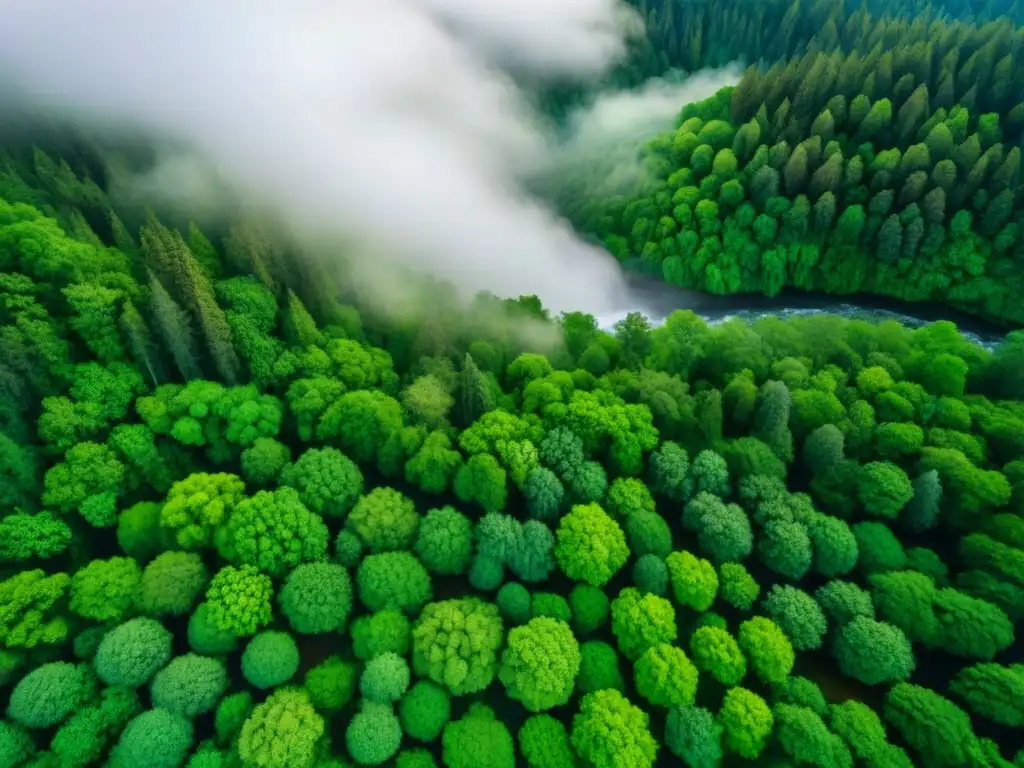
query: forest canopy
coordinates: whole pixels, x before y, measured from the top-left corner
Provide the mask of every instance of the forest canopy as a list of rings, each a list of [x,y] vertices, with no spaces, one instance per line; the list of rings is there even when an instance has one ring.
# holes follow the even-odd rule
[[[102,157],[71,132],[40,129],[31,142],[5,141],[0,171],[0,768],[431,768],[650,768],[656,765],[1024,767],[1024,671],[1016,631],[1024,615],[1024,331],[1012,331],[992,350],[969,341],[949,320],[920,326],[821,315],[710,322],[683,308],[656,324],[636,311],[608,327],[583,310],[554,314],[535,296],[479,295],[467,305],[440,279],[418,286],[431,311],[402,317],[360,297],[332,265],[311,259],[258,216],[207,226],[158,208],[141,215],[107,190]],[[689,72],[744,56],[755,61],[736,85],[681,109],[677,127],[636,147],[643,174],[615,177],[599,165],[577,169],[552,193],[580,231],[602,241],[628,267],[711,293],[777,293],[784,288],[884,294],[963,308],[1013,329],[1024,324],[1018,173],[1024,127],[1016,4],[919,6],[652,1],[641,6],[647,30],[607,84],[635,84],[673,68]]]
[[[633,148],[637,163],[623,163],[620,152],[587,161],[542,186],[574,223],[634,269],[674,284],[718,294],[753,293],[776,294],[786,287],[837,294],[876,293],[912,301],[935,301],[959,307],[1014,328],[1024,323],[1019,302],[1024,246],[1020,236],[1022,208],[1017,196],[1023,121],[1020,32],[1005,16],[983,23],[937,16],[933,10],[907,17],[866,4],[848,12],[842,4],[824,0],[805,7],[785,2],[700,4],[644,2],[648,33],[618,74],[625,84],[676,69],[692,71],[741,59],[753,62],[736,85],[681,109],[674,128]]]

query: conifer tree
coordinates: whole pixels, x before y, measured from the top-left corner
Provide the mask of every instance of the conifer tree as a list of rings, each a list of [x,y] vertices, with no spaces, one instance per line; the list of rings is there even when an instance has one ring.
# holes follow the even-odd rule
[[[73,208],[69,215],[69,221],[68,234],[75,239],[98,248],[103,248],[104,244],[79,209]]]
[[[278,296],[283,287],[294,287],[296,280],[293,271],[280,246],[264,226],[250,218],[243,222],[232,226],[224,243],[227,260],[237,272],[255,274],[266,287]]]
[[[221,273],[220,260],[216,249],[210,241],[194,222],[190,222],[188,233],[188,246],[206,274],[211,279],[217,279]]]
[[[492,408],[493,400],[485,377],[470,354],[467,353],[457,381],[457,394],[455,406],[455,415],[459,424],[465,426],[471,424],[482,415]]]
[[[976,133],[971,135],[955,149],[952,158],[958,169],[961,176],[967,175],[974,167],[978,162],[982,154],[982,149],[979,136]]]
[[[188,315],[173,299],[151,269],[149,275],[151,294],[151,307],[160,333],[171,352],[177,369],[186,382],[203,377],[197,357]]]
[[[1021,162],[1021,149],[1015,146],[1007,153],[1005,158],[992,175],[989,186],[991,193],[996,194],[1016,186]]]
[[[120,326],[126,337],[131,354],[139,368],[148,375],[150,385],[156,386],[162,383],[165,379],[162,363],[145,320],[136,308],[131,300],[127,299],[124,303],[120,320]]]
[[[323,344],[324,336],[317,326],[316,322],[297,295],[291,289],[287,290],[284,322],[285,326],[285,332],[290,343],[297,346],[304,347]]]
[[[796,148],[786,164],[784,174],[785,188],[788,195],[794,196],[803,190],[808,175],[808,158],[806,150],[802,144]]]
[[[885,263],[893,263],[899,258],[903,237],[902,225],[898,215],[894,214],[887,218],[879,231],[878,240],[878,258]]]
[[[174,232],[176,251],[179,255],[179,265],[188,291],[187,298],[193,313],[198,319],[210,353],[221,379],[230,386],[236,383],[240,367],[237,355],[232,344],[231,332],[223,310],[217,302],[212,285],[181,236]]]
[[[925,143],[929,151],[929,155],[933,162],[937,162],[951,157],[955,147],[953,136],[949,127],[944,122],[940,122],[930,130],[925,139]]]
[[[114,246],[119,250],[128,256],[133,259],[137,257],[139,252],[139,248],[134,238],[121,219],[113,209],[108,207],[106,213],[110,225]]]
[[[814,200],[818,200],[825,192],[834,193],[839,191],[843,170],[843,155],[838,152],[830,156],[812,175],[808,191],[809,197]]]
[[[174,288],[174,299],[179,300],[198,323],[220,377],[225,383],[232,385],[237,381],[239,362],[232,344],[230,328],[223,311],[217,303],[212,285],[209,278],[180,234],[161,225],[151,213],[142,231],[142,240],[147,259],[159,278],[169,279]],[[164,316],[175,328],[180,324],[169,319],[176,313],[161,302],[161,307],[166,311]],[[158,318],[162,327],[166,320]]]

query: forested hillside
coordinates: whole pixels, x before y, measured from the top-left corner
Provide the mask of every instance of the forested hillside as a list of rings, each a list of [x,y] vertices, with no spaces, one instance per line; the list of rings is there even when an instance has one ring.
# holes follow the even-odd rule
[[[919,43],[933,54],[940,50],[939,59],[920,63],[936,70],[950,47],[957,47],[961,65],[977,50],[986,48],[986,56],[1006,48],[1019,34],[1020,2],[1010,1],[927,3],[909,0],[867,2],[770,0],[756,3],[738,0],[711,3],[664,0],[629,0],[645,19],[645,34],[633,42],[632,57],[619,68],[616,77],[635,82],[673,68],[691,72],[740,60],[769,66],[809,52],[869,53],[881,42],[886,53],[909,55],[908,49]]]
[[[464,306],[453,287],[429,279],[418,287],[428,311],[388,312],[352,292],[340,263],[320,261],[257,217],[203,227],[164,210],[122,205],[109,191],[103,157],[69,129],[35,124],[30,132],[5,133],[0,176],[0,768],[515,768],[628,768],[766,765],[781,768],[1021,768],[1024,764],[1024,654],[1016,633],[1024,614],[1024,331],[1011,332],[993,352],[968,342],[949,321],[918,328],[825,316],[708,324],[691,311],[676,311],[660,326],[633,312],[607,332],[582,311],[552,316],[536,297],[481,296]],[[666,56],[725,62],[735,53],[696,53],[716,37],[765,56],[737,86],[682,111],[678,129],[645,145],[642,184],[629,168],[578,168],[562,203],[621,258],[676,283],[724,293],[797,287],[945,300],[1013,326],[1024,322],[1017,180],[1024,115],[1016,101],[1018,30],[1009,22],[873,20],[864,10],[841,18],[837,6],[673,4],[669,38]]]
[[[676,130],[650,140],[643,148],[640,176],[590,162],[560,188],[560,204],[582,230],[595,234],[620,258],[671,283],[720,293],[761,292],[773,295],[786,286],[837,293],[872,292],[915,301],[932,300],[955,305],[1014,327],[1024,323],[1019,297],[1024,289],[1024,243],[1021,239],[1020,159],[1024,110],[1020,31],[1004,20],[980,25],[956,21],[876,18],[863,9],[844,17],[838,4],[818,3],[808,10],[769,3],[748,14],[743,4],[721,3],[703,15],[692,6],[677,20],[675,4],[651,13],[661,31],[660,63],[639,54],[640,71],[651,74],[667,62],[688,69],[724,63],[744,51],[763,60],[750,66],[736,87],[683,110]]]

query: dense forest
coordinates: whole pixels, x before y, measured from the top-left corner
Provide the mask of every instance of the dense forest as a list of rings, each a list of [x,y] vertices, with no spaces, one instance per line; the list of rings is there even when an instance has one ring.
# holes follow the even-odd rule
[[[1018,198],[1024,109],[1024,66],[1021,29],[1005,19],[978,24],[929,16],[877,18],[865,5],[846,15],[842,3],[763,3],[752,9],[740,1],[693,5],[671,2],[647,9],[648,35],[619,74],[627,83],[674,68],[689,70],[722,65],[744,54],[756,59],[736,86],[683,110],[677,128],[644,144],[640,165],[586,163],[553,192],[571,220],[636,269],[661,276],[670,283],[722,294],[748,292],[777,293],[785,286],[831,293],[878,293],[914,301],[939,300],[1016,328],[1024,322],[1024,312],[1018,299],[1024,289],[1024,242],[1020,234],[1024,202]]]
[[[1014,632],[1024,615],[1024,331],[1011,332],[993,352],[967,341],[949,321],[917,328],[824,316],[710,324],[682,309],[657,326],[635,311],[607,330],[583,311],[553,316],[536,297],[479,296],[465,307],[451,285],[424,283],[430,314],[388,314],[346,289],[344,272],[304,251],[261,219],[243,215],[227,226],[198,225],[174,214],[123,206],[108,192],[103,157],[68,128],[39,124],[4,134],[0,167],[0,768],[433,768],[649,768],[656,765],[851,768],[1021,768],[1024,764],[1024,651]],[[1017,2],[886,3],[660,1],[642,5],[647,31],[610,81],[631,84],[666,73],[753,60],[738,84],[681,110],[676,129],[634,148],[640,163],[579,166],[550,191],[580,231],[600,240],[630,268],[713,293],[777,293],[785,287],[947,302],[1013,328],[1024,325],[1024,204],[1016,200],[1024,124],[1024,40]]]

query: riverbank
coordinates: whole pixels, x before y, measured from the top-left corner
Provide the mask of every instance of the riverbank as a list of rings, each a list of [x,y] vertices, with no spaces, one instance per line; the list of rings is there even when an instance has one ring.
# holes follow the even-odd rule
[[[640,312],[658,326],[674,311],[689,308],[710,324],[717,324],[737,317],[752,322],[766,316],[790,317],[804,315],[827,314],[876,322],[895,320],[912,328],[943,320],[952,321],[967,339],[988,349],[995,348],[1005,337],[1007,330],[976,316],[938,303],[914,303],[871,294],[859,294],[847,297],[788,289],[773,297],[757,294],[717,295],[676,287],[646,276],[630,273],[626,278],[630,289],[617,309],[597,316],[601,328],[610,329],[630,312]]]

